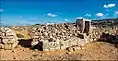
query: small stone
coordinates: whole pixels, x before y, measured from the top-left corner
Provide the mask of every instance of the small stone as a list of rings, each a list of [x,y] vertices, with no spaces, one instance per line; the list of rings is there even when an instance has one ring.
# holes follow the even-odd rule
[[[34,51],[38,51],[38,49],[34,49]]]

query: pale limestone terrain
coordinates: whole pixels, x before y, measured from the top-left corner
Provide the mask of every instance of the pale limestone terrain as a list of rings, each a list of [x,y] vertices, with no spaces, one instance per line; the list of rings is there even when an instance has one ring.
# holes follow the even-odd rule
[[[118,48],[114,47],[114,45],[112,44],[107,43],[103,42],[96,42],[94,43],[86,44],[83,48],[79,50],[73,51],[70,52],[66,50],[50,51],[42,51],[44,52],[36,50],[32,50],[28,48],[21,47],[20,45],[18,46],[13,50],[5,50],[1,49],[0,52],[0,59],[3,60],[118,60]]]

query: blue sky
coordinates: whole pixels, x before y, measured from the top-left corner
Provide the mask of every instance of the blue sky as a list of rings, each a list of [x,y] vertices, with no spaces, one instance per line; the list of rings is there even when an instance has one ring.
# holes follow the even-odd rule
[[[54,23],[71,22],[75,22],[76,18],[81,17],[91,19],[97,19],[110,18],[114,18],[118,17],[118,0],[0,0],[1,8],[0,6],[1,22],[2,24],[13,25],[21,25],[26,24],[47,23]]]

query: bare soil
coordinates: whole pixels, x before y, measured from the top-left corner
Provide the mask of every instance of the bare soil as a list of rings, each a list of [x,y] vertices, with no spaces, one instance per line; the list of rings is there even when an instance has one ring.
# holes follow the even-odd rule
[[[118,60],[118,48],[115,47],[111,44],[103,42],[96,42],[94,43],[90,43],[85,45],[82,49],[70,52],[66,50],[50,51],[44,51],[32,50],[29,48],[22,47],[19,45],[13,50],[8,50],[0,49],[0,60]]]

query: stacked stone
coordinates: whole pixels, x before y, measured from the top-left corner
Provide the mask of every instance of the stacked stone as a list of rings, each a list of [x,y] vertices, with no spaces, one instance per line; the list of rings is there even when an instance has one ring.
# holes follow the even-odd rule
[[[101,38],[99,37],[103,34],[101,33],[107,33],[111,35],[115,35],[114,36],[118,35],[118,27],[117,26],[109,27],[111,26],[105,27],[99,27],[101,26],[97,27],[94,29],[93,30],[91,34],[91,39],[93,39],[93,41],[97,41],[97,40]]]
[[[67,48],[71,46],[77,45],[82,46],[84,46],[84,44],[95,41],[97,41],[102,37],[100,36],[104,33],[108,33],[115,36],[116,35],[117,35],[115,40],[118,40],[118,27],[116,26],[111,26],[113,27],[107,26],[109,27],[104,27],[100,26],[92,27],[91,34],[90,33],[87,37],[86,34],[87,33],[82,33],[80,32],[80,28],[71,23],[63,23],[65,24],[61,24],[45,25],[41,25],[38,27],[33,29],[35,30],[33,32],[35,33],[32,33],[33,37],[34,42],[33,40],[32,45],[35,45],[39,43],[40,45],[39,41],[43,44],[41,45],[44,51],[45,50],[50,50],[63,49]]]
[[[9,28],[3,27],[1,27],[0,30],[0,48],[5,49],[14,49],[18,43],[16,34]]]
[[[90,36],[90,40],[91,39],[90,41],[97,41],[100,37],[100,35],[101,35],[103,30],[101,28],[95,27],[92,32]]]
[[[34,31],[32,31],[32,39],[33,37],[32,46],[34,46],[38,44],[37,40],[38,42],[39,40],[42,44],[43,42],[42,46],[43,50],[51,50],[64,49],[71,46],[76,45],[78,45],[83,46],[85,43],[85,37],[84,39],[85,36],[84,35],[80,33],[80,29],[73,24],[71,23],[63,23],[65,24],[60,24],[46,25],[39,25],[39,27],[38,28],[34,28],[33,27]],[[78,37],[81,35],[83,38]],[[40,43],[39,44],[40,46]]]

